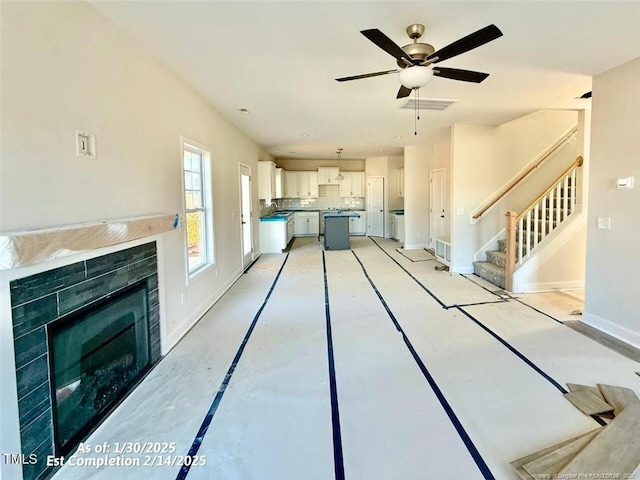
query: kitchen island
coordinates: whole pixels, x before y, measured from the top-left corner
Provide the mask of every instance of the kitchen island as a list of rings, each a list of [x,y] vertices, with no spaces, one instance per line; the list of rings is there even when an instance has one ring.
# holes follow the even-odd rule
[[[327,212],[323,214],[324,224],[324,229],[323,233],[324,237],[324,246],[325,250],[342,250],[350,248],[349,235],[349,221],[350,217],[360,218],[359,213],[337,211],[335,212]]]

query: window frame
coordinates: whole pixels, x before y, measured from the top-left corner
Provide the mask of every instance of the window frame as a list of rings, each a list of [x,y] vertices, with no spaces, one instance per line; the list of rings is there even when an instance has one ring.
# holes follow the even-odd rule
[[[180,163],[181,167],[181,185],[183,232],[186,280],[187,285],[207,271],[215,266],[214,230],[213,199],[213,185],[211,171],[211,149],[206,146],[185,137],[181,137]],[[200,156],[201,166],[201,182],[200,189],[202,197],[202,207],[192,208],[187,208],[187,187],[185,183],[185,175],[186,171],[184,163],[184,158],[187,151]],[[189,263],[187,213],[200,212],[205,225],[201,226],[203,262],[192,268]]]

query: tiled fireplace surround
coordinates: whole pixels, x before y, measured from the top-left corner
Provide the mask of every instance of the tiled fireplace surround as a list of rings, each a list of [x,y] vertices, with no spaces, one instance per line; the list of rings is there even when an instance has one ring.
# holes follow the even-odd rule
[[[159,304],[156,242],[152,242],[15,280],[10,283],[10,292],[15,354],[20,433],[23,454],[28,455],[35,453],[38,459],[38,463],[23,466],[24,480],[42,479],[51,473],[51,468],[46,467],[46,456],[54,454],[53,424],[46,333],[46,326],[67,314],[84,307],[126,287],[141,281],[146,281],[149,313],[149,337],[151,345],[151,365],[155,364],[161,357],[159,318]]]

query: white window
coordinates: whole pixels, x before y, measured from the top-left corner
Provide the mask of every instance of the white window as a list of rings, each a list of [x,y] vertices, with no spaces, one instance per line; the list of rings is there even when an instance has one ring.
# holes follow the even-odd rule
[[[189,277],[214,262],[213,253],[213,216],[211,188],[210,161],[210,152],[206,149],[191,142],[183,140],[183,159],[184,193],[187,263]]]

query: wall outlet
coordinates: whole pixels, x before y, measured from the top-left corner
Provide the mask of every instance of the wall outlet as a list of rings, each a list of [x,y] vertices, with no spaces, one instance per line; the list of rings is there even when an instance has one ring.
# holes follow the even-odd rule
[[[462,250],[457,250],[456,253],[456,258],[461,259],[463,257],[463,253]]]
[[[610,217],[604,217],[598,216],[597,219],[597,228],[600,229],[610,229],[611,227]]]

